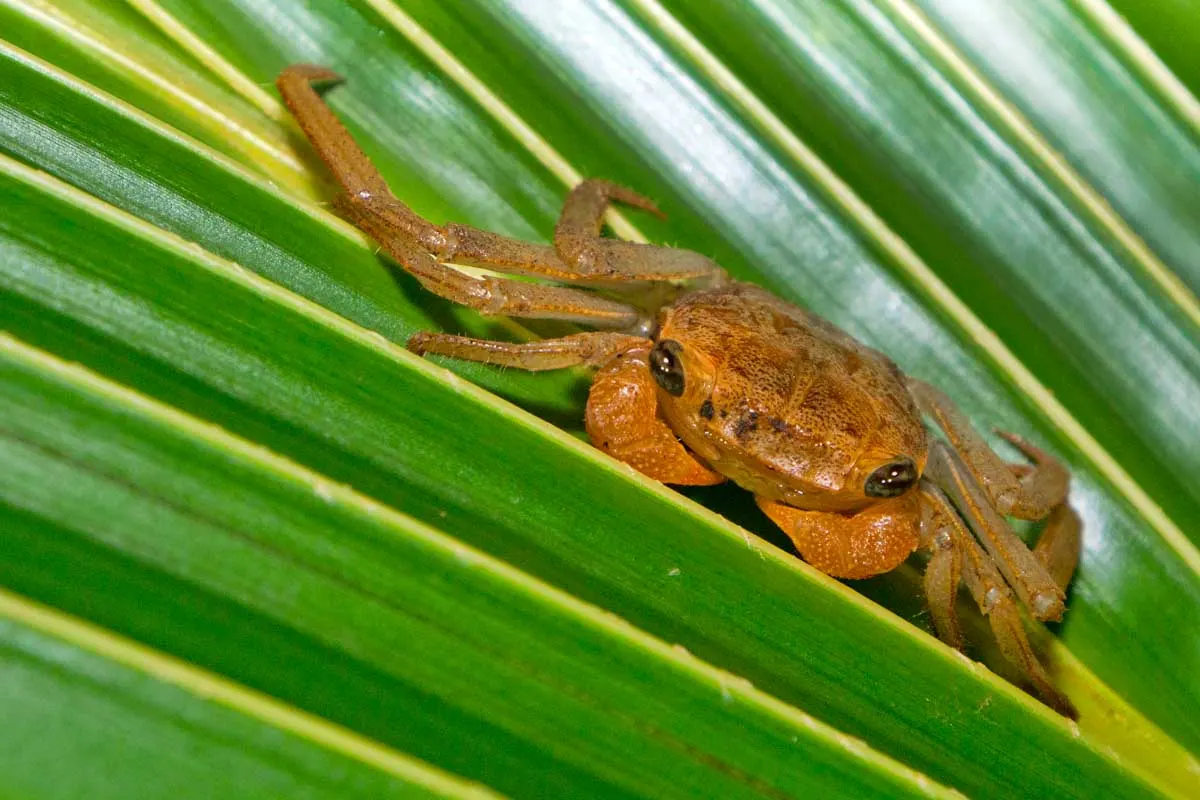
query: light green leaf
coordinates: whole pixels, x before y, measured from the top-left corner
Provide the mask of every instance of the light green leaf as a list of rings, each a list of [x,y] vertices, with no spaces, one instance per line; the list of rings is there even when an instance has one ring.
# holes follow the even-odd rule
[[[315,655],[354,663],[342,693],[353,709],[423,710],[422,719],[394,719],[395,729],[376,733],[520,796],[621,796],[644,792],[666,797],[792,795],[803,790],[859,796],[946,796],[951,793],[749,685],[489,557],[324,478],[6,337],[0,337],[0,457],[11,466],[0,484],[6,530],[24,543],[35,543],[54,528],[62,547],[117,549],[129,565],[172,578],[176,605],[214,594],[275,629],[275,638],[301,634],[308,638],[310,692],[322,693]],[[250,796],[275,792],[259,769]],[[0,615],[19,602],[0,593]],[[184,688],[203,696],[206,683],[191,680]],[[266,639],[246,644],[255,651],[271,642]],[[437,784],[414,766],[409,773]]]
[[[51,3],[38,0],[1,0],[0,5],[0,29],[8,42],[37,53],[102,89],[142,107],[172,125],[241,160],[295,191],[310,192],[324,182],[309,172],[287,143],[287,136],[275,120],[253,113],[253,103],[244,101],[226,87],[195,70],[191,57],[174,51],[169,42],[131,8],[111,3]]]
[[[309,798],[346,796],[487,798],[497,796],[400,755],[352,733],[67,616],[0,589],[0,690],[4,699],[6,725],[0,727],[0,741],[9,755],[2,764],[6,792],[27,797],[123,797],[152,795],[192,798],[254,794]]]
[[[1090,0],[1082,0],[1079,5],[1099,24],[1108,29],[1123,28],[1119,36],[1123,51],[1129,53],[1151,73],[1156,84],[1170,86],[1174,93],[1178,84],[1182,84],[1181,102],[1187,109],[1186,115],[1194,128],[1200,125],[1200,108],[1195,100],[1200,90],[1200,52],[1193,46],[1200,28],[1200,7],[1195,0],[1165,0],[1152,4],[1141,3],[1136,0],[1115,0],[1110,4],[1097,3]],[[1127,24],[1121,25],[1121,19],[1113,20],[1112,16],[1123,17]]]

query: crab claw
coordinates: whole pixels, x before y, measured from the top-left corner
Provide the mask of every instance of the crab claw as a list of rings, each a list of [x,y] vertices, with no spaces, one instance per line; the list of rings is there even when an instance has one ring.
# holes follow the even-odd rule
[[[876,503],[857,512],[806,511],[761,497],[756,497],[759,506],[792,540],[805,561],[825,573],[838,578],[861,579],[884,573],[898,567],[918,546],[921,515],[916,493],[911,492],[894,499]]]

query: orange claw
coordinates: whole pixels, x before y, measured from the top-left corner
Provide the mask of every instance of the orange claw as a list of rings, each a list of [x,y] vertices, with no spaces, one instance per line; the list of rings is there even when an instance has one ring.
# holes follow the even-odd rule
[[[645,346],[627,351],[616,357],[597,372],[589,394],[586,415],[586,430],[595,446],[654,480],[677,485],[711,485],[723,482],[725,478],[707,467],[681,444],[671,429],[657,414],[657,393],[648,365],[649,341]]]
[[[918,546],[920,517],[917,494],[910,493],[872,505],[860,511],[848,513],[817,511],[806,511],[758,496],[756,501],[765,514],[790,537],[805,560],[818,569],[834,577],[853,579],[867,578],[890,571],[900,565]]]

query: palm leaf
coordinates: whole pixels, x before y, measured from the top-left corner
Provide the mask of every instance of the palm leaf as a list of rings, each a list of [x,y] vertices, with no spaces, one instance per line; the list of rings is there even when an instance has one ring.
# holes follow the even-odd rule
[[[973,794],[1140,795],[1188,791],[1197,763],[1197,580],[1195,458],[1198,366],[1195,287],[1197,135],[1186,91],[1154,71],[1130,30],[1096,5],[1014,3],[1002,29],[1026,60],[990,46],[973,17],[948,3],[753,4],[551,3],[223,2],[48,3],[0,2],[0,197],[0,314],[7,332],[0,394],[4,473],[6,682],[61,703],[25,704],[22,720],[62,719],[62,696],[85,693],[99,718],[119,718],[143,749],[179,753],[215,737],[278,742],[280,759],[238,762],[248,794],[268,793],[280,776],[333,793],[364,785],[469,792],[437,769],[516,795],[911,794],[951,787]],[[923,633],[910,570],[864,587],[908,622],[747,533],[774,536],[734,489],[691,493],[725,519],[606,460],[576,440],[586,375],[532,375],[416,360],[394,345],[419,328],[524,336],[433,299],[377,259],[370,244],[315,203],[330,191],[267,87],[281,67],[298,60],[331,64],[350,79],[329,97],[405,200],[421,213],[544,241],[566,187],[584,173],[611,177],[656,197],[671,221],[614,220],[616,231],[707,251],[733,272],[816,310],[950,392],[982,427],[996,424],[1046,443],[1071,466],[1086,531],[1083,563],[1051,652],[1059,678],[1082,707],[1078,729]],[[267,719],[198,688],[214,674],[286,705]],[[94,727],[55,724],[43,750],[95,765]],[[62,771],[24,770],[28,794],[68,791]],[[175,657],[201,678],[179,681],[146,665]],[[296,720],[364,737],[341,749]],[[124,775],[171,784],[148,763],[129,760]],[[1075,114],[1055,114],[1052,97],[1076,97]],[[1028,53],[1038,55],[1043,84],[1028,82]],[[162,709],[205,726],[164,726]]]

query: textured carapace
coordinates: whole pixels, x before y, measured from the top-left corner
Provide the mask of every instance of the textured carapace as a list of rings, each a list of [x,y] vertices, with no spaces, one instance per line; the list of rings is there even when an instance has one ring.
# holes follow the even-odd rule
[[[917,468],[910,483],[914,485],[927,460],[926,432],[918,410],[897,367],[885,356],[868,348],[825,321],[753,285],[737,283],[687,294],[660,312],[657,342],[672,342],[681,370],[683,393],[662,392],[659,409],[683,442],[714,469],[757,495],[807,510],[856,511],[879,501],[865,492],[868,478],[880,467],[907,459]]]

